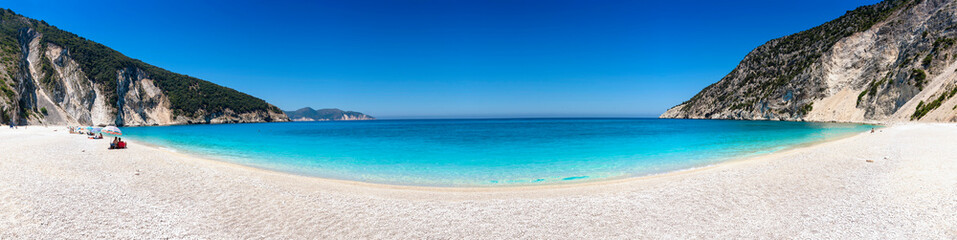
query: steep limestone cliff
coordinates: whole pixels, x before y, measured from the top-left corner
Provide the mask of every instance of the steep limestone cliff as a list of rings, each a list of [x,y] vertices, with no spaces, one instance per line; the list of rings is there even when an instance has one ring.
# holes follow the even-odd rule
[[[888,0],[877,4],[858,8],[839,18],[805,31],[770,41],[750,52],[733,71],[716,83],[709,86],[689,100],[666,111],[661,118],[671,118],[837,121],[852,122],[945,121],[957,121],[957,98],[953,97],[957,90],[957,45],[957,0]]]
[[[12,122],[20,124],[93,125],[116,125],[123,126],[280,121],[288,121],[288,117],[278,108],[252,96],[202,80],[170,72],[127,57],[104,46],[58,29],[43,22],[27,18],[4,9],[0,11],[0,120],[4,124]]]

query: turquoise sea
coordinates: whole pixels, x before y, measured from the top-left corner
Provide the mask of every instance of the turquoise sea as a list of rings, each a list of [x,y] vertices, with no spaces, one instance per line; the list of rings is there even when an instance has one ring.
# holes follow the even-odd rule
[[[732,159],[767,153],[818,141],[836,138],[866,131],[876,126],[854,124],[759,121],[646,119],[485,119],[481,120],[395,120],[198,125],[123,128],[124,137],[186,153],[196,154],[250,166],[317,177],[401,185],[472,187],[551,184],[602,180],[647,175],[704,166]]]

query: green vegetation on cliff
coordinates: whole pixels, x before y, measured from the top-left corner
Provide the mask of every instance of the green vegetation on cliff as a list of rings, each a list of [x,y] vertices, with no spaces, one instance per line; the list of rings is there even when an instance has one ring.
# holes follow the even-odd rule
[[[912,75],[915,82],[919,89],[922,90],[926,80],[927,76],[926,72],[921,69],[913,69],[912,71]]]
[[[872,81],[867,88],[858,95],[857,99],[857,103],[858,105],[861,103],[862,99],[865,95],[872,97],[876,95],[877,92],[879,87],[887,83],[889,78],[885,78],[879,81]]]
[[[957,87],[951,87],[940,95],[934,100],[929,103],[925,104],[924,101],[920,101],[915,111],[911,116],[911,120],[919,120],[931,111],[939,107],[943,102],[957,94]]]
[[[15,92],[8,87],[4,84],[0,83],[0,90],[6,98],[11,101],[15,100],[16,96]]]

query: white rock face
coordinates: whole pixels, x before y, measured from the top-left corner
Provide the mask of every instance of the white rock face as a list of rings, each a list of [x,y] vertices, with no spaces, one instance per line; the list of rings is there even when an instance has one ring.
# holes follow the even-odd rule
[[[47,44],[46,56],[51,63],[57,77],[52,79],[59,82],[62,87],[58,93],[62,97],[56,97],[53,99],[56,104],[55,108],[66,117],[66,121],[55,124],[82,125],[90,125],[94,124],[91,111],[93,105],[96,100],[96,92],[92,83],[80,69],[77,63],[68,56],[68,52],[64,49],[58,46],[51,44]]]
[[[373,118],[370,118],[365,115],[358,116],[344,115],[340,120],[370,120]]]
[[[154,85],[152,79],[147,78],[146,73],[138,69],[124,69],[117,72],[117,79],[119,79],[118,92],[123,97],[118,104],[121,109],[121,113],[118,117],[117,124],[126,125],[168,125],[174,123],[170,107],[170,102],[167,96],[161,92],[163,91]]]
[[[114,108],[107,101],[107,99],[98,86],[93,86],[94,94],[94,102],[90,110],[91,118],[92,125],[115,125],[115,119]]]

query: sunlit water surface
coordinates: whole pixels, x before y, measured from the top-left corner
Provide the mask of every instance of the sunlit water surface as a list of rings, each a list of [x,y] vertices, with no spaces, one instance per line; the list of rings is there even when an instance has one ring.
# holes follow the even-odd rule
[[[125,137],[180,151],[256,167],[318,177],[401,185],[478,187],[570,183],[647,175],[703,166],[731,159],[767,153],[818,141],[836,138],[868,130],[874,126],[858,124],[752,121],[646,119],[501,119],[497,120],[395,120],[199,125],[123,128]]]

